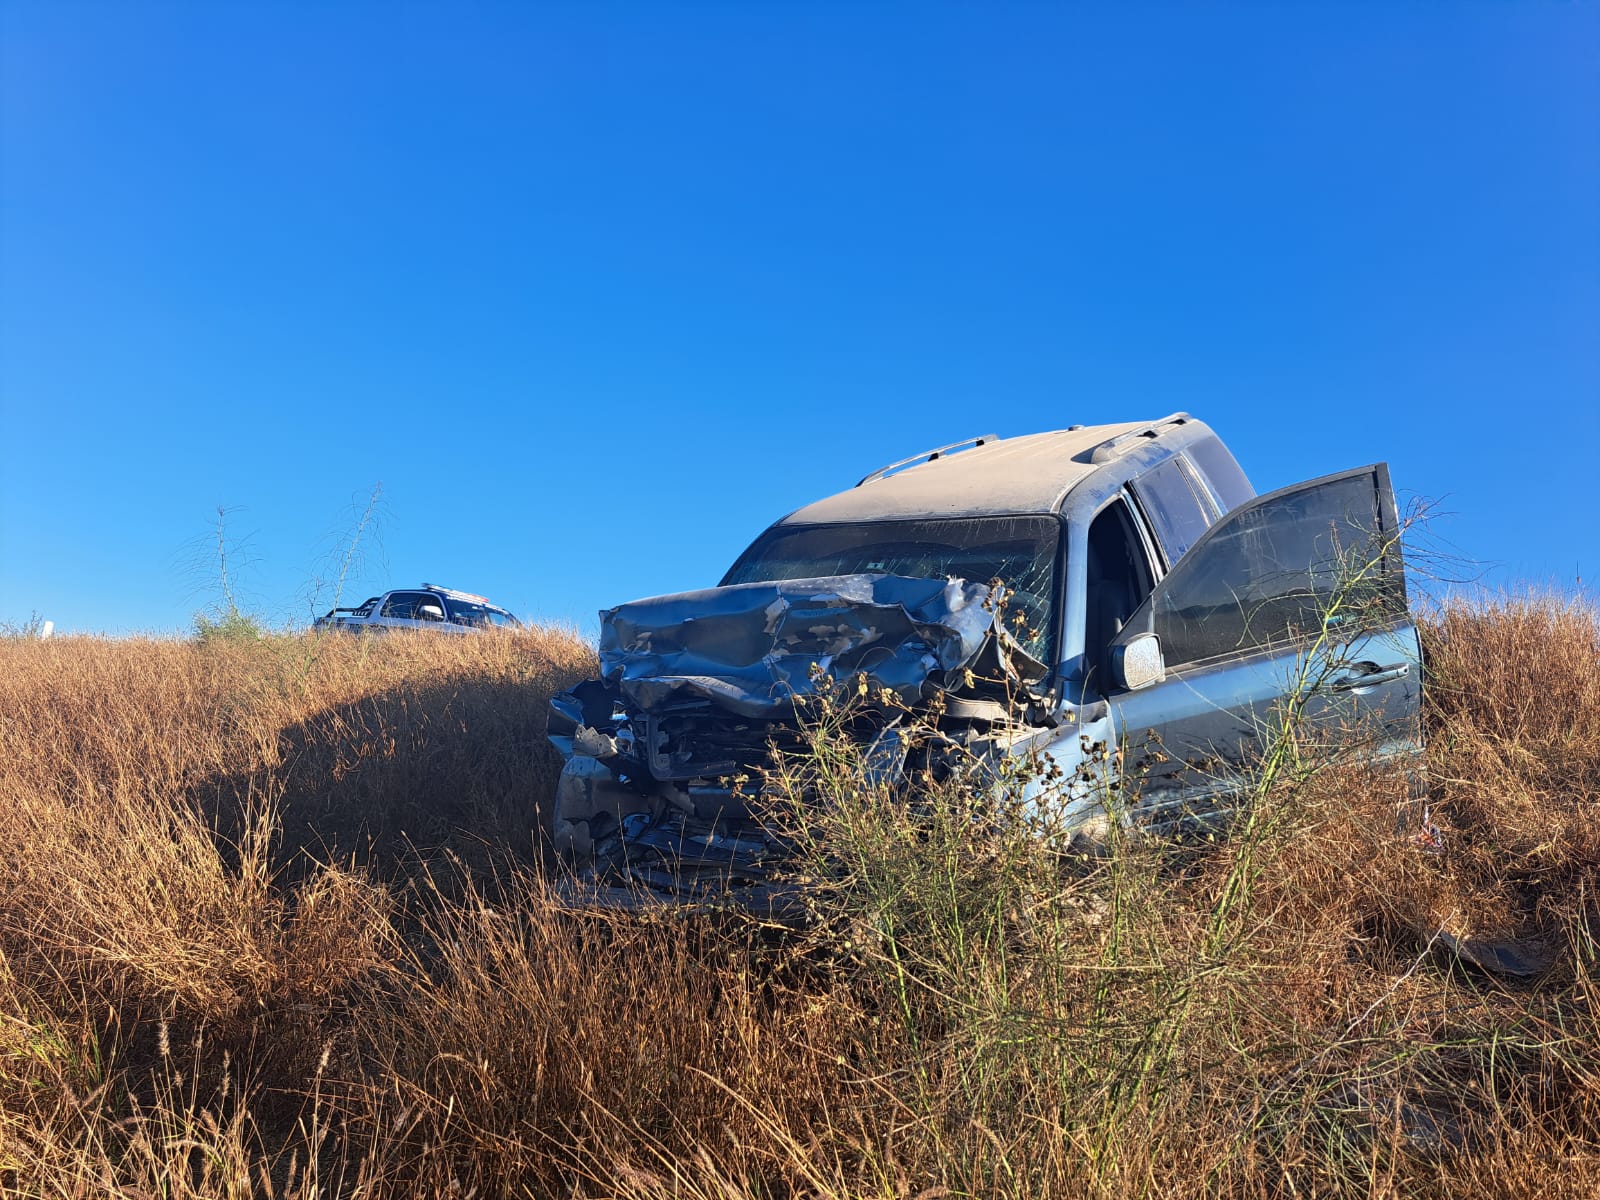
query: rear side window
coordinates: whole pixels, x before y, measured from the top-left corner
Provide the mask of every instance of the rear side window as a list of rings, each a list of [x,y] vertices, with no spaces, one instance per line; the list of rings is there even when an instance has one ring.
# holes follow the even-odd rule
[[[1194,481],[1177,459],[1170,459],[1142,475],[1132,486],[1151,524],[1169,566],[1176,563],[1211,524],[1210,498],[1197,495]]]
[[[1208,482],[1224,513],[1230,511],[1255,496],[1255,491],[1234,457],[1216,437],[1206,437],[1188,447],[1185,453]]]
[[[1314,484],[1271,499],[1228,519],[1185,566],[1157,585],[1154,602],[1154,626],[1169,665],[1176,665],[1307,640],[1325,623],[1368,622],[1405,608],[1403,573],[1385,542],[1380,496],[1370,472]]]

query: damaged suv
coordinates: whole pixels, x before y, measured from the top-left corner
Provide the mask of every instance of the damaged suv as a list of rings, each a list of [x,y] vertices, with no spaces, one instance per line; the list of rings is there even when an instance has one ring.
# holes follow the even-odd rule
[[[987,436],[933,450],[875,471],[852,488],[799,509],[762,532],[715,588],[636,601],[601,613],[601,676],[553,698],[548,736],[566,759],[548,825],[557,851],[615,897],[650,895],[763,902],[784,848],[748,792],[774,749],[801,745],[800,717],[818,690],[846,680],[904,710],[928,712],[944,738],[979,755],[1038,754],[1053,767],[1028,783],[1090,841],[1107,830],[1109,789],[1127,757],[1106,749],[1157,742],[1113,819],[1169,831],[1222,810],[1247,776],[1285,699],[1296,696],[1303,721],[1376,759],[1420,753],[1420,646],[1407,602],[1398,518],[1386,464],[1360,467],[1257,496],[1231,453],[1203,422],[1180,412],[1157,421],[1084,427],[1003,439]],[[926,768],[885,717],[880,728],[860,731],[878,771],[904,775]]]

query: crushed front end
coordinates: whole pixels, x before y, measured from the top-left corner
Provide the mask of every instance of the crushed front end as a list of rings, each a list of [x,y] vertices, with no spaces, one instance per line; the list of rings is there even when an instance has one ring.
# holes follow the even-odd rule
[[[557,854],[573,866],[584,893],[605,903],[630,904],[649,897],[735,904],[781,916],[795,898],[775,881],[775,868],[788,854],[782,838],[764,819],[760,788],[773,754],[805,749],[802,715],[832,681],[845,681],[890,705],[862,707],[852,733],[879,750],[882,770],[900,772],[908,765],[890,729],[897,716],[990,681],[1017,695],[1044,672],[1002,629],[1003,590],[960,580],[862,574],[728,586],[638,601],[602,613],[601,676],[553,697],[548,736],[567,760],[555,796],[551,833]],[[941,707],[972,728],[1015,723],[1014,706],[970,697],[947,699]]]

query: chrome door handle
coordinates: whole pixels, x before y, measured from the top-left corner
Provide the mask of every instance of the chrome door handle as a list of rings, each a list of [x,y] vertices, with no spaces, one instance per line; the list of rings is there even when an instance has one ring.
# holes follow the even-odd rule
[[[1408,661],[1380,667],[1368,664],[1372,669],[1363,673],[1354,671],[1340,676],[1332,681],[1331,686],[1333,690],[1361,690],[1406,677],[1411,665]]]

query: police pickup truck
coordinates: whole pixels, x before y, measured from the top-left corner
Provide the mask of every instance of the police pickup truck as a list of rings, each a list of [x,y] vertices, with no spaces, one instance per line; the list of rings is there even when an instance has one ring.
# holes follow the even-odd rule
[[[397,589],[369,598],[359,606],[348,608],[336,607],[314,622],[313,628],[356,632],[404,630],[426,630],[455,634],[463,634],[493,628],[522,628],[522,623],[508,611],[490,603],[485,597],[425,583],[418,589]]]

